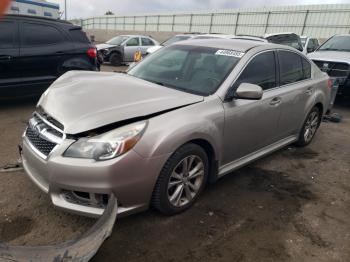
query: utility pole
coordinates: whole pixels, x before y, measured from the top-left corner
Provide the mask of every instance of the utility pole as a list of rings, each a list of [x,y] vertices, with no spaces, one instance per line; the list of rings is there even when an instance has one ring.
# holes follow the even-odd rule
[[[67,0],[65,0],[64,3],[64,10],[65,16],[65,20],[67,20]]]

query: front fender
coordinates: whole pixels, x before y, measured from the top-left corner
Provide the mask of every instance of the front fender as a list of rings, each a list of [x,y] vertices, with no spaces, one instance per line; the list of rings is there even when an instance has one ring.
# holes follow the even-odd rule
[[[140,154],[145,157],[153,157],[167,154],[175,152],[180,147],[190,141],[199,139],[207,141],[211,146],[214,152],[216,160],[221,159],[221,149],[224,126],[224,111],[221,100],[217,98],[192,105],[161,115],[149,120],[149,124],[144,135],[134,149]]]

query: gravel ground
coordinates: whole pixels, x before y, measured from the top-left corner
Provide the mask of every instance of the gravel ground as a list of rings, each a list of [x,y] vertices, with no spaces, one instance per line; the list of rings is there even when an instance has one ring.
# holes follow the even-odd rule
[[[279,151],[247,167],[234,172],[208,187],[194,207],[182,214],[172,217],[165,217],[152,210],[118,220],[113,234],[104,244],[93,261],[200,261],[350,261],[350,103],[346,105],[338,105],[335,111],[341,113],[344,118],[342,123],[323,123],[314,141],[309,147],[302,149],[290,147]],[[59,243],[85,231],[93,224],[95,220],[68,214],[53,208],[48,197],[39,191],[21,171],[12,173],[0,173],[0,241],[12,244],[30,245]],[[0,104],[0,166],[16,162],[18,155],[17,148],[26,122],[35,106],[36,99]],[[104,67],[104,71],[120,70],[109,66]]]

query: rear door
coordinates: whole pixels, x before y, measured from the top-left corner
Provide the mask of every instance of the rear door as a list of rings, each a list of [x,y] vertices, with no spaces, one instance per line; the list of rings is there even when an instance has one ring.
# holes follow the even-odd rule
[[[124,48],[124,61],[126,62],[130,62],[134,61],[134,56],[136,51],[139,51],[141,47],[140,44],[140,38],[138,37],[133,37],[126,41]]]
[[[10,87],[20,82],[21,72],[18,67],[19,49],[19,43],[18,36],[19,38],[18,29],[18,25],[17,21],[9,20],[1,20],[0,23],[0,88],[5,87]],[[9,92],[12,91],[8,88],[5,90],[1,90],[0,97],[4,97],[6,96],[5,92]]]
[[[148,48],[149,48],[155,45],[155,43],[149,38],[142,37],[141,40],[141,49],[142,55],[145,55],[147,52]]]
[[[21,69],[23,72],[23,81],[29,85],[43,84],[47,86],[57,78],[60,74],[60,67],[66,56],[70,56],[69,51],[71,49],[72,45],[63,32],[57,27],[52,24],[48,24],[40,22],[22,21],[20,28],[21,41],[20,54],[20,61]]]
[[[281,105],[281,117],[279,123],[279,133],[282,138],[298,133],[301,126],[308,112],[312,107],[314,100],[314,92],[317,83],[311,79],[311,65],[308,60],[296,52],[284,50],[278,51],[278,56],[280,76],[280,88],[282,92],[280,96],[283,101]]]
[[[280,107],[282,103],[277,86],[277,77],[275,53],[272,51],[265,51],[252,58],[232,87],[235,89],[242,83],[256,84],[263,88],[264,92],[263,96],[261,100],[256,100],[234,99],[233,101],[224,103],[225,113],[224,145],[223,164],[227,164],[242,157],[246,156],[278,140],[278,122],[280,115]]]

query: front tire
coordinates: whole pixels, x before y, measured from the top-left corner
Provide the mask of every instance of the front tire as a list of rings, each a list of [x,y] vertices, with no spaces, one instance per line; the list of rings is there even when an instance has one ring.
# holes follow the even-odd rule
[[[193,143],[184,145],[180,148],[168,159],[163,168],[158,179],[153,193],[152,204],[157,210],[166,215],[173,215],[184,211],[193,205],[205,187],[208,175],[209,166],[208,157],[205,151],[199,146]]]
[[[110,61],[111,65],[116,66],[120,66],[121,64],[122,63],[120,54],[116,53],[113,53],[110,57]]]
[[[302,128],[301,132],[300,132],[298,141],[296,143],[297,146],[302,147],[306,146],[311,143],[318,129],[321,122],[321,113],[319,108],[318,107],[314,107],[310,112],[307,117]]]

